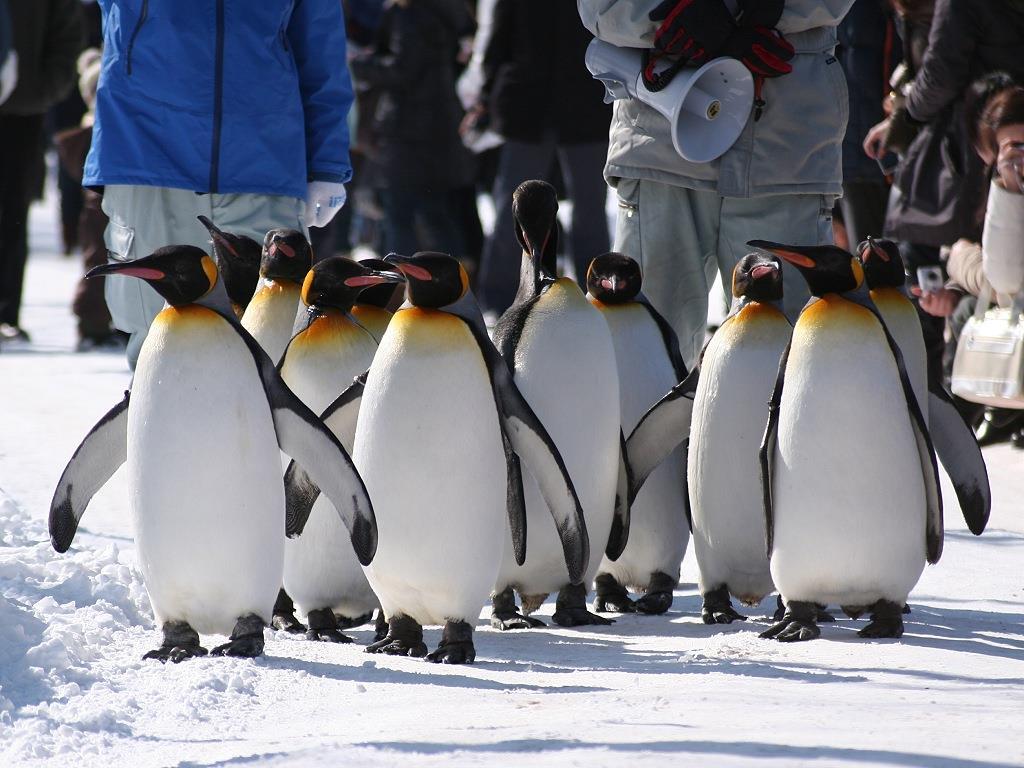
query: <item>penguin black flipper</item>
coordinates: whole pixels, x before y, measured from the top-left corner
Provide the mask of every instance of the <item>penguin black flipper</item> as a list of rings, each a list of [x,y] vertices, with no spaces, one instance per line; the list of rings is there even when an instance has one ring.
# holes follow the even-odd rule
[[[680,352],[678,338],[674,330],[668,322],[653,306],[642,292],[634,298],[638,303],[642,304],[658,327],[663,339],[667,354],[672,365],[678,381],[683,381],[689,374]]]
[[[605,553],[609,560],[614,561],[622,554],[628,542],[630,523],[630,513],[631,501],[630,490],[633,484],[632,477],[632,472],[628,457],[625,437],[620,428],[620,455],[617,482],[614,514]]]
[[[571,583],[578,584],[583,579],[590,556],[588,535],[582,508],[563,460],[551,437],[515,384],[512,373],[506,361],[489,337],[477,303],[468,291],[460,300],[443,309],[465,321],[476,340],[489,373],[501,427],[516,455],[526,461],[554,520],[560,537]],[[525,524],[522,530],[525,537]]]
[[[372,506],[364,484],[349,455],[337,438],[324,424],[284,383],[270,358],[255,339],[235,319],[225,317],[235,328],[250,350],[263,384],[281,450],[294,459],[329,497],[349,532],[354,551],[361,564],[367,565],[372,561],[377,545],[377,526]]]
[[[51,503],[48,525],[51,543],[55,550],[60,553],[67,551],[71,544],[84,511],[94,495],[127,459],[127,422],[130,392],[125,390],[124,398],[101,418],[85,437],[72,456],[59,481]]]
[[[929,393],[929,427],[932,440],[937,453],[952,482],[966,523],[973,534],[980,535],[985,529],[989,518],[991,506],[991,490],[986,465],[978,443],[971,429],[964,421],[949,395],[942,387],[933,385]]]
[[[520,566],[524,565],[526,554],[527,526],[527,512],[523,487],[521,462],[502,426],[502,442],[506,459],[507,477],[507,489],[506,504],[516,564]]]
[[[780,413],[780,406],[785,377],[791,346],[791,341],[786,347],[780,359],[776,383],[768,405],[769,413],[765,432],[759,452],[759,456],[763,504],[765,519],[766,553],[769,560],[772,553],[774,532],[773,527],[774,516],[773,512],[772,475],[776,452]]]
[[[689,374],[646,412],[629,437],[626,446],[632,473],[632,483],[630,493],[630,502],[636,497],[651,472],[682,442],[688,438],[695,394],[699,377],[699,367],[695,367]]]
[[[301,535],[316,500],[322,492],[320,488],[300,464],[293,460],[289,464],[284,476],[286,505],[286,534],[290,539]],[[365,372],[353,380],[352,384],[321,413],[320,418],[333,433],[347,438],[349,444],[353,444],[358,413],[368,373]]]

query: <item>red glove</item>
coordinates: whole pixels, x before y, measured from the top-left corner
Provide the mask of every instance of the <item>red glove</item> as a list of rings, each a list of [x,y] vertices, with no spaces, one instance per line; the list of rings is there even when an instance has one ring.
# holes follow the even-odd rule
[[[700,64],[718,55],[722,47],[736,29],[735,21],[722,0],[664,0],[648,14],[651,21],[661,21],[654,38],[654,47],[662,53],[685,57],[691,64]]]
[[[744,27],[737,30],[724,45],[720,52],[723,55],[738,59],[756,76],[768,78],[777,77],[788,74],[792,71],[792,66],[788,62],[794,57],[794,48],[778,31],[761,26]]]

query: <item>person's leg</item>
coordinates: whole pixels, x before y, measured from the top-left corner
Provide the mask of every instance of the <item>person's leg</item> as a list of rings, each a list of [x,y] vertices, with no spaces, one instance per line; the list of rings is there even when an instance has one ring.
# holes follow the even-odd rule
[[[643,292],[673,327],[679,339],[680,351],[687,366],[692,366],[704,344],[708,307],[708,290],[714,275],[720,201],[717,193],[696,191],[644,180],[620,179],[616,191],[619,202],[614,249],[637,260],[643,272]]]
[[[759,239],[785,244],[810,246],[831,245],[833,241],[831,220],[834,201],[830,195],[779,195],[759,198],[728,198],[724,200],[721,221],[721,232],[718,247],[718,263],[724,289],[728,292],[733,268],[744,255],[753,249],[745,244],[750,240]],[[796,268],[788,264],[783,264],[783,301],[785,312],[793,322],[809,298],[807,284]]]
[[[251,194],[211,194],[197,197],[201,205],[208,208],[207,214],[216,226],[226,231],[250,237],[261,243],[269,230],[276,228],[286,228],[299,230],[308,238],[311,231],[306,227],[304,213],[305,203],[297,198],[284,196]],[[201,246],[209,250],[209,237],[204,228],[205,244]],[[314,254],[314,260],[331,254]]]
[[[877,182],[863,181],[844,182],[842,198],[838,201],[847,232],[851,251],[869,236],[879,237],[882,235],[889,192],[889,188],[882,180]]]
[[[111,318],[104,299],[104,277],[86,280],[83,276],[77,285],[72,309],[78,320],[79,342],[96,342],[106,340],[111,334]],[[107,253],[103,237],[108,221],[101,209],[101,196],[93,190],[83,190],[83,207],[78,226],[78,240],[82,247],[82,263],[84,272],[107,263]]]
[[[415,190],[415,202],[418,238],[418,250],[431,250],[450,254],[456,257],[461,257],[465,251],[457,219],[452,209],[453,199],[450,190],[421,187]]]
[[[36,174],[36,165],[40,163],[43,150],[42,115],[25,116],[3,115],[0,119],[0,244],[0,322],[17,328],[19,324],[24,272],[28,254],[28,215]]]
[[[418,241],[415,224],[416,208],[415,194],[407,186],[393,185],[381,191],[384,211],[382,241],[383,253],[392,252],[410,256],[417,250]]]
[[[478,285],[480,302],[484,310],[502,313],[510,306],[517,292],[521,249],[515,237],[512,213],[512,194],[519,184],[529,179],[545,179],[555,155],[554,141],[538,144],[508,141],[502,147],[493,193],[495,212],[494,227],[484,246]]]
[[[573,204],[570,240],[571,245],[570,252],[575,268],[577,282],[584,286],[586,278],[586,269],[592,259],[608,250],[610,241],[605,210],[607,187],[603,177],[603,169],[607,152],[607,141],[559,146],[558,155],[569,198]]]

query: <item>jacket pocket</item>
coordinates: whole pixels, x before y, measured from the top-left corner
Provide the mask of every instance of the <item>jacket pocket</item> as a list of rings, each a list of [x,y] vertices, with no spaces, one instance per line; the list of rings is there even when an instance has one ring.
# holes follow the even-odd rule
[[[146,21],[148,16],[148,10],[149,0],[143,0],[138,19],[129,38],[125,53],[126,61],[126,72],[129,77],[132,73],[132,56],[133,50],[137,37]]]
[[[120,262],[130,261],[132,257],[132,250],[134,239],[134,229],[110,220],[104,233],[104,237],[109,259]]]

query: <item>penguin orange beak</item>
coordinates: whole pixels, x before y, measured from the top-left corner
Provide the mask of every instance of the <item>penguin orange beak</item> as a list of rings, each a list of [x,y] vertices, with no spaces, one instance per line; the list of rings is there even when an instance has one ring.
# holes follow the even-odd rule
[[[757,280],[769,275],[777,274],[777,268],[771,264],[760,264],[753,268],[750,273],[752,279]]]
[[[268,248],[268,255],[272,256],[279,251],[286,257],[291,259],[296,257],[295,250],[290,246],[282,241],[274,240]]]
[[[362,288],[385,283],[396,283],[405,282],[405,276],[400,272],[381,271],[372,273],[365,275],[355,276],[345,279],[344,284],[349,287],[358,288]],[[427,274],[429,280],[429,273],[425,270],[420,270]]]
[[[207,229],[214,243],[222,247],[234,256],[238,257],[237,251],[229,242],[222,231],[214,225],[212,221],[207,217],[200,214],[197,218]]]
[[[867,239],[869,248],[865,249],[862,255],[865,262],[873,254],[885,262],[889,262],[890,258],[883,248],[877,246],[873,238],[869,236]]]
[[[809,268],[813,269],[816,265],[813,259],[803,254],[790,250],[784,246],[767,241],[759,240],[750,240],[747,245],[753,247],[769,252],[798,267]]]
[[[161,270],[150,267],[140,266],[132,262],[127,263],[112,263],[95,267],[86,274],[86,278],[110,275],[122,275],[134,277],[146,280],[162,280],[166,278],[166,273]]]

